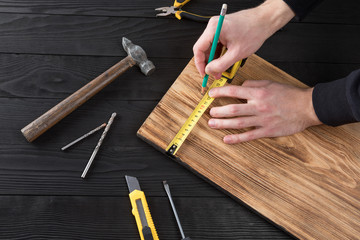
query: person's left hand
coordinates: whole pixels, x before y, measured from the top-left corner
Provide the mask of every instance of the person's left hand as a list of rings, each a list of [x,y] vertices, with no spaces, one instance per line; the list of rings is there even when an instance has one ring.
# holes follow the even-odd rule
[[[210,89],[209,95],[214,98],[223,97],[229,97],[248,100],[242,104],[234,104],[218,107],[213,107],[210,111],[211,118],[208,123],[211,128],[220,129],[242,129],[252,127],[250,130],[242,133],[225,136],[223,140],[228,144],[233,144],[265,137],[274,137],[291,135],[298,132],[302,131],[308,127],[321,124],[314,111],[312,101],[312,88],[304,89],[267,80],[247,80],[240,86],[228,86]]]

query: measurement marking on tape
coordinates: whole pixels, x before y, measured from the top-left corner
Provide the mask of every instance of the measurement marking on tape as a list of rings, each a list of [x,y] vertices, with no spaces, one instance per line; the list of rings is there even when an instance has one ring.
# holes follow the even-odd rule
[[[227,78],[223,77],[219,79],[214,81],[198,104],[189,117],[183,125],[177,134],[166,148],[167,153],[171,155],[175,155],[189,134],[203,114],[213,101],[215,99],[208,95],[210,89],[217,87],[219,87],[224,86],[227,81]]]

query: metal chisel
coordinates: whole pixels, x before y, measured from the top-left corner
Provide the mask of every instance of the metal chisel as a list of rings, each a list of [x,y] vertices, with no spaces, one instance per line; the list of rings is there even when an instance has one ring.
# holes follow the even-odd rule
[[[141,189],[138,181],[136,177],[129,176],[125,176],[129,191],[129,196],[132,207],[132,213],[136,220],[137,225],[141,240],[159,240],[150,212],[144,193]]]

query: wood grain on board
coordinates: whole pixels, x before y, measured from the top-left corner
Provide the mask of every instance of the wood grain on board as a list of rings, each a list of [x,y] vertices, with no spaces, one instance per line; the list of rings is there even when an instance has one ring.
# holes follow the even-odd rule
[[[291,136],[256,140],[235,145],[225,145],[222,140],[225,135],[238,132],[240,130],[220,130],[210,129],[207,125],[210,116],[207,111],[199,121],[177,153],[176,160],[215,185],[236,199],[245,203],[265,217],[300,239],[357,239],[360,235],[360,129],[360,124],[354,124],[336,128],[323,125],[310,128],[300,133]],[[196,70],[192,59],[138,131],[138,136],[163,152],[201,99],[200,88],[201,79]],[[306,88],[304,84],[254,54],[248,60],[244,67],[240,69],[232,84],[240,84],[247,79],[267,79]],[[212,106],[241,102],[233,99],[224,98],[215,100]],[[209,85],[214,80],[210,78]]]

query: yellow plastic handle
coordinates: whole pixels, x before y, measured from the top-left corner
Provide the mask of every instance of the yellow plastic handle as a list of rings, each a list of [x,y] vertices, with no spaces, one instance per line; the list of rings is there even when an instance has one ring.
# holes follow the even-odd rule
[[[144,210],[148,225],[151,230],[152,235],[154,240],[159,240],[150,212],[145,196],[144,191],[135,190],[129,194],[130,201],[132,206],[132,213],[134,216],[136,220],[137,225],[141,240],[145,240],[144,236],[143,235],[143,227],[141,223],[140,215],[137,206],[136,201],[140,199]]]
[[[175,0],[173,6],[176,8],[180,8],[184,6],[184,5],[190,1],[191,0],[183,0],[185,1],[181,0],[177,1],[179,0]]]
[[[233,79],[235,75],[239,68],[243,66],[245,63],[247,59],[243,59],[235,63],[228,69],[224,72],[222,73],[222,77],[223,76],[231,80],[232,79]],[[221,56],[225,54],[227,50],[228,49],[224,46],[223,45],[222,51],[220,55]]]
[[[212,16],[203,16],[196,14],[185,11],[180,11],[180,10],[175,12],[175,17],[180,20],[183,18],[184,18],[198,22],[208,22],[211,17]]]

